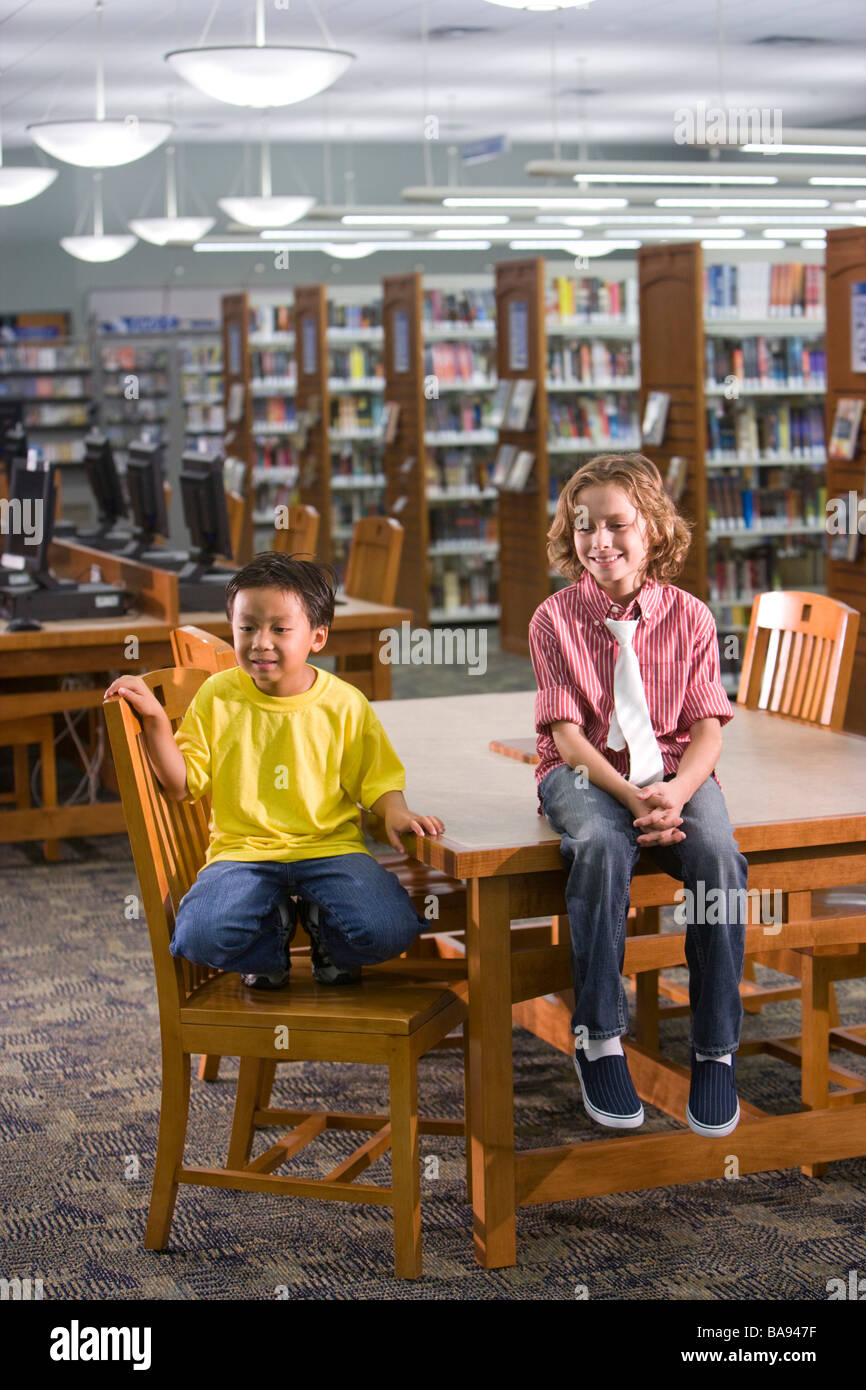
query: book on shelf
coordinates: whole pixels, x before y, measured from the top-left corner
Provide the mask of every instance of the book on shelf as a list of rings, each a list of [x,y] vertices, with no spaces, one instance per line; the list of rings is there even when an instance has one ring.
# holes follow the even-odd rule
[[[511,390],[508,397],[502,428],[506,430],[526,431],[535,395],[536,382],[531,378],[521,378],[513,381]]]
[[[327,327],[348,330],[368,329],[382,326],[382,308],[381,301],[357,305],[341,305],[328,299],[327,310]]]
[[[665,490],[675,503],[680,501],[684,492],[687,479],[688,460],[682,456],[671,456],[664,479]]]
[[[455,397],[434,399],[428,402],[426,425],[428,430],[438,433],[469,433],[490,428],[491,401],[489,395],[468,393]]]
[[[504,488],[510,472],[518,453],[517,446],[509,444],[500,444],[494,463],[490,481],[492,486]]]
[[[638,419],[633,396],[599,395],[591,397],[583,397],[573,402],[553,399],[548,399],[548,417],[551,440],[562,439],[574,439],[593,444],[629,449],[636,447],[639,441]]]
[[[535,463],[535,454],[527,450],[521,450],[517,454],[509,471],[503,490],[514,492],[521,492],[525,490]]]
[[[822,461],[825,455],[824,412],[819,405],[796,406],[783,402],[731,402],[719,400],[710,402],[707,408],[708,462],[740,459],[772,462],[775,457]]]
[[[377,349],[372,349],[366,344],[356,343],[345,349],[330,348],[329,376],[351,382],[361,381],[384,376],[384,372],[381,351]]]
[[[736,478],[730,473],[707,473],[707,517],[710,530],[721,533],[754,530],[769,532],[801,524],[809,530],[819,530],[826,515],[827,490],[819,474],[801,473],[795,486],[785,482],[782,477],[768,479],[760,486],[751,485],[753,480]]]
[[[424,351],[424,369],[426,377],[434,377],[440,384],[449,385],[461,382],[471,385],[480,379],[486,382],[493,374],[493,355],[490,349],[478,343],[441,341],[427,344]]]
[[[498,382],[488,414],[488,423],[491,428],[497,429],[501,428],[506,415],[510,396],[515,383],[509,379],[503,379]]]
[[[664,436],[670,402],[670,394],[662,391],[650,391],[647,396],[641,430],[643,444],[657,447],[663,443]]]
[[[563,320],[581,319],[588,323],[602,323],[608,321],[633,322],[637,317],[637,284],[633,277],[623,280],[607,280],[600,276],[587,276],[575,278],[560,276],[555,278],[547,294],[547,318]]]
[[[424,292],[423,309],[423,323],[427,325],[452,323],[466,325],[495,323],[495,296],[492,289],[466,289],[453,292],[431,289]]]
[[[731,388],[732,377],[748,390],[784,389],[820,392],[826,389],[826,353],[811,340],[798,334],[783,338],[771,338],[763,336],[749,336],[734,340],[724,337],[707,336],[705,343],[705,371],[708,388]]]
[[[832,432],[828,447],[828,458],[837,461],[848,461],[853,460],[858,450],[858,443],[863,411],[863,398],[838,397],[836,405]]]
[[[612,343],[592,339],[581,341],[575,340],[560,344],[553,342],[548,345],[547,375],[550,382],[615,387],[622,381],[633,382],[639,374],[639,341]]]
[[[821,318],[824,313],[824,271],[822,266],[802,263],[777,263],[751,261],[738,264],[720,264],[705,266],[703,279],[704,297],[704,314],[706,318],[737,318],[748,320],[771,318]]]
[[[282,382],[289,380],[295,388],[297,381],[296,359],[293,352],[279,348],[257,348],[250,351],[250,372],[253,380],[263,381],[274,380]]]
[[[294,328],[293,317],[293,309],[291,305],[251,305],[250,310],[250,331],[255,334],[265,336],[292,332]]]
[[[383,440],[386,445],[391,445],[395,442],[399,423],[400,409],[399,403],[385,401],[382,407],[382,426]]]

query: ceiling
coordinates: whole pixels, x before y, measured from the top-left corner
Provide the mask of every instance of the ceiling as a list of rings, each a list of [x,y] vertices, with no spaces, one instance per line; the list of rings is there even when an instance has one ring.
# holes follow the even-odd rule
[[[276,141],[421,142],[425,115],[438,117],[440,141],[455,142],[504,133],[516,144],[562,144],[562,153],[575,154],[583,141],[592,152],[603,141],[621,147],[671,145],[676,108],[698,104],[781,108],[786,126],[866,126],[866,0],[634,0],[597,0],[588,10],[538,14],[510,10],[475,0],[266,0],[267,36],[273,43],[325,44],[317,10],[337,46],[357,53],[355,64],[325,95],[273,112],[266,120]],[[210,100],[176,79],[162,59],[167,50],[198,45],[213,10],[207,43],[252,42],[255,0],[104,0],[106,111],[109,116],[167,117],[173,100],[182,141],[223,143],[256,139],[263,126],[260,114]],[[6,149],[34,150],[24,129],[30,121],[91,116],[93,112],[96,24],[94,0],[0,0],[0,92]],[[422,37],[426,21],[432,34],[425,46]]]

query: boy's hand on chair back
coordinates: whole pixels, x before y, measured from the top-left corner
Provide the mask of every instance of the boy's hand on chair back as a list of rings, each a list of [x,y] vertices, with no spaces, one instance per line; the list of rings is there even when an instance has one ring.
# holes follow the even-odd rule
[[[104,701],[121,696],[126,699],[141,719],[154,719],[164,715],[163,708],[143,679],[134,675],[127,675],[115,679],[104,693]]]

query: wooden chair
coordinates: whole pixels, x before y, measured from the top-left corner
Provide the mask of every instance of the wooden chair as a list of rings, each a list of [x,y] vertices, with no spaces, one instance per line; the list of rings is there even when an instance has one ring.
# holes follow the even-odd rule
[[[313,506],[304,504],[295,504],[288,507],[287,512],[288,527],[284,528],[275,528],[273,546],[275,552],[288,555],[297,554],[315,556],[320,522],[320,514]]]
[[[403,527],[394,518],[371,515],[355,522],[347,561],[344,589],[347,596],[379,604],[394,604],[404,536]],[[364,654],[337,656],[335,673],[344,678],[350,673],[352,681],[368,694],[372,693],[372,673],[368,687],[363,676],[370,668],[370,657]]]
[[[11,747],[13,751],[13,792],[0,795],[0,802],[12,803],[18,811],[31,809],[31,780],[27,748],[34,744],[39,745],[41,765],[42,806],[48,810],[58,805],[54,724],[51,714],[0,720],[0,747]],[[43,840],[43,851],[46,862],[56,862],[59,856],[59,840]],[[26,696],[21,695],[22,702],[26,705]]]
[[[196,966],[169,954],[177,907],[203,863],[208,839],[208,807],[166,800],[149,764],[137,715],[124,700],[107,702],[105,715],[152,946],[160,1014],[163,1074],[159,1135],[145,1247],[162,1250],[167,1245],[179,1184],[189,1184],[392,1206],[394,1217],[395,1265],[399,1277],[414,1278],[421,1274],[419,1133],[463,1133],[463,1120],[419,1120],[417,1105],[417,1059],[466,1019],[465,988],[459,964],[398,961],[366,972],[363,984],[336,991],[316,986],[309,968],[297,961],[289,987],[263,995],[247,989],[238,975]],[[335,1061],[387,1065],[392,1099],[388,1116],[270,1108],[270,1090],[277,1061]],[[189,1108],[191,1055],[211,1051],[238,1055],[241,1061],[228,1161],[225,1169],[183,1162]],[[327,1128],[362,1130],[371,1136],[323,1178],[281,1176],[274,1172]],[[171,668],[144,676],[175,728],[207,673]],[[392,1161],[392,1186],[354,1182],[389,1147]],[[256,1157],[249,1159],[256,1128],[288,1127],[288,1134]]]
[[[193,625],[171,629],[170,638],[173,658],[177,667],[195,669],[212,674],[234,667],[237,663],[233,647],[228,642]]]

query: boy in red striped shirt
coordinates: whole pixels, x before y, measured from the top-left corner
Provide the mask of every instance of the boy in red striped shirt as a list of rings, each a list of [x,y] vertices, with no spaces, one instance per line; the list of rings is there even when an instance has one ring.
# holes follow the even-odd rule
[[[734,1061],[743,1014],[738,987],[743,965],[747,862],[738,851],[714,768],[721,750],[721,728],[733,714],[720,678],[716,624],[706,604],[672,584],[688,551],[691,532],[666,493],[657,467],[643,455],[603,455],[582,466],[563,488],[548,539],[548,558],[572,583],[539,605],[529,626],[530,648],[536,679],[537,779],[540,808],[562,840],[575,982],[575,1064],[587,1113],[600,1124],[619,1129],[638,1127],[645,1117],[619,1040],[628,1027],[628,1005],[622,978],[630,881],[640,854],[646,848],[665,871],[686,885],[687,919],[686,945],[692,1017],[692,1078],[687,1117],[693,1131],[716,1138],[731,1133],[739,1120]]]

